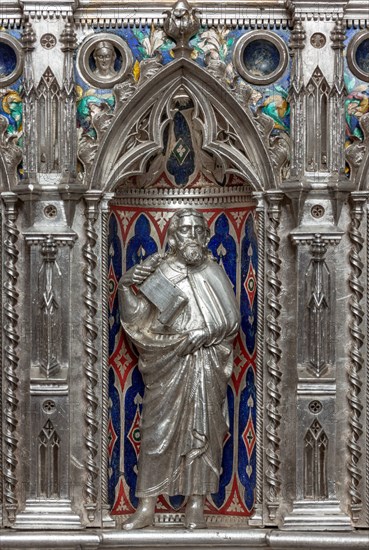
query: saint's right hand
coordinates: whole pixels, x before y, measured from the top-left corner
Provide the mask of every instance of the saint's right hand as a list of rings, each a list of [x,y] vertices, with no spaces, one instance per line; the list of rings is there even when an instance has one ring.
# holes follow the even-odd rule
[[[142,284],[156,269],[162,261],[160,254],[156,253],[147,258],[143,263],[134,266],[123,275],[120,282],[125,286],[138,285]]]

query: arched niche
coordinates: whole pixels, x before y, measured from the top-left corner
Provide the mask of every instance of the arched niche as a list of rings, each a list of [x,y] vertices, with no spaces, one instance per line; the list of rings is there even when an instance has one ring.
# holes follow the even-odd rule
[[[166,67],[153,79],[142,87],[118,113],[104,137],[91,172],[91,189],[101,189],[109,198],[110,210],[105,231],[109,241],[104,243],[107,280],[106,328],[109,333],[108,358],[109,370],[106,402],[110,403],[107,421],[108,445],[105,451],[109,475],[107,484],[108,502],[113,516],[118,522],[133,511],[138,502],[134,494],[137,458],[139,450],[139,422],[143,391],[142,381],[137,368],[137,355],[120,329],[117,290],[119,279],[125,270],[155,251],[165,252],[165,232],[171,216],[176,209],[191,206],[200,209],[207,218],[211,231],[210,247],[217,260],[222,263],[233,285],[240,304],[243,328],[235,341],[235,368],[227,394],[230,418],[230,434],[224,444],[224,461],[219,493],[208,499],[206,511],[211,523],[246,524],[254,509],[257,471],[256,394],[258,331],[258,288],[263,293],[263,283],[259,282],[258,231],[260,233],[254,193],[276,187],[269,158],[250,116],[220,84],[195,64],[186,60],[179,60]],[[164,133],[173,125],[176,102],[181,97],[187,97],[191,103],[191,116],[186,118],[197,147],[196,155],[218,167],[225,178],[213,177],[197,163],[198,172],[187,183],[177,184],[164,175],[170,137]],[[160,497],[157,511],[158,522],[178,521],[184,502],[182,497],[170,498]]]
[[[202,149],[207,153],[216,157],[223,166],[225,172],[237,175],[250,184],[255,191],[261,191],[276,188],[276,183],[270,159],[249,113],[243,109],[232,94],[213,77],[193,62],[181,58],[166,66],[140,88],[123,106],[117,113],[97,152],[90,176],[90,188],[108,192],[114,190],[123,181],[130,176],[145,173],[149,160],[163,149],[163,134],[170,118],[170,100],[180,88],[184,89],[193,100],[196,110],[196,120],[202,141]]]

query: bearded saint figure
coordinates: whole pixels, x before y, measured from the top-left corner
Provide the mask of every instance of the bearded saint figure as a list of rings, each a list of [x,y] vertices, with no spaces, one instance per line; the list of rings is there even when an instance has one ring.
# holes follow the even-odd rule
[[[204,496],[218,491],[223,444],[228,429],[226,399],[227,386],[233,367],[233,341],[239,327],[239,311],[231,284],[223,268],[215,262],[207,248],[209,229],[203,214],[193,209],[181,209],[171,217],[167,235],[169,250],[165,257],[155,254],[142,263],[131,268],[122,278],[119,285],[120,313],[123,327],[139,353],[139,367],[145,386],[140,432],[141,436],[136,493],[139,503],[137,510],[122,526],[127,530],[153,525],[156,497],[161,494],[188,496],[184,521],[187,528],[206,528],[204,513]]]

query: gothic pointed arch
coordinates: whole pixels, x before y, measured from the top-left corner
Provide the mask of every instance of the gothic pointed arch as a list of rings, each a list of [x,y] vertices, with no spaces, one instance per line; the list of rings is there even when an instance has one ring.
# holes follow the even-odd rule
[[[260,191],[276,187],[275,178],[269,156],[252,120],[251,114],[241,107],[233,95],[213,77],[193,62],[185,59],[179,59],[165,67],[139,89],[123,106],[115,116],[110,128],[105,134],[96,155],[90,178],[90,188],[112,191],[125,179],[134,175],[143,174],[147,169],[149,161],[163,149],[163,135],[171,115],[171,100],[181,89],[190,97],[194,105],[193,122],[196,126],[201,149],[211,155],[221,166],[225,173],[238,175],[256,191]]]

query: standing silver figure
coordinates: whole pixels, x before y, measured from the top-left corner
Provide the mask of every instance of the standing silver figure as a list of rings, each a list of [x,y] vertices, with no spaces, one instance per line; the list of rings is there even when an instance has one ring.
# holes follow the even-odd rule
[[[189,528],[206,528],[204,513],[204,496],[218,491],[224,437],[228,429],[226,409],[226,392],[233,365],[233,340],[239,328],[239,312],[232,287],[223,269],[212,259],[207,247],[209,231],[206,221],[201,213],[193,209],[183,209],[173,215],[168,230],[169,253],[163,258],[156,254],[130,269],[122,278],[119,285],[120,313],[124,329],[139,351],[139,367],[145,386],[141,424],[141,437],[136,494],[139,498],[138,510],[122,526],[127,530],[141,528],[152,524],[157,496],[161,494],[188,496],[184,524]],[[138,285],[138,293],[134,292],[131,285]]]

